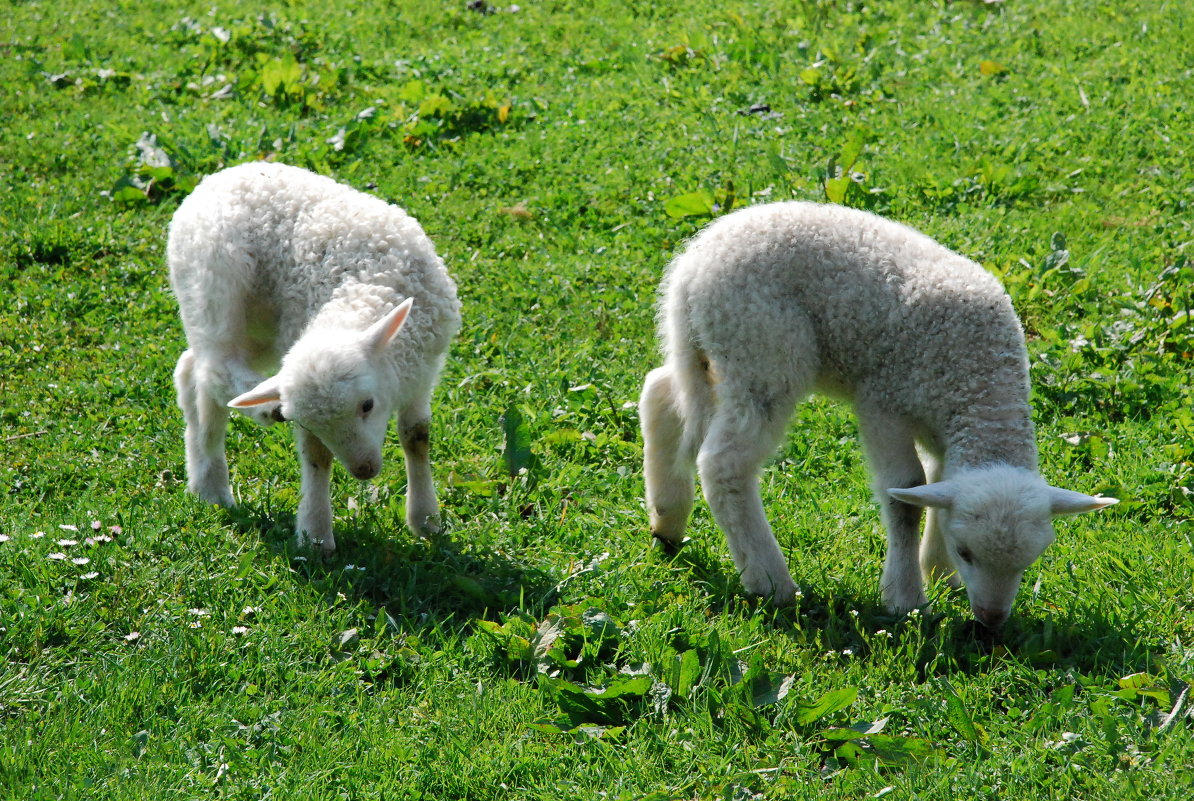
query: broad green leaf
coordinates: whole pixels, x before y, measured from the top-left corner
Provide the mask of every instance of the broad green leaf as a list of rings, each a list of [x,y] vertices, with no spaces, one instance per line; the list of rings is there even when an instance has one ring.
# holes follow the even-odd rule
[[[794,682],[794,676],[789,675],[783,676],[772,676],[768,674],[752,678],[750,682],[752,690],[752,704],[756,708],[776,703],[786,697]]]
[[[822,732],[822,737],[830,741],[846,741],[864,738],[882,731],[889,719],[883,718],[873,722],[863,722],[857,723],[847,728],[832,728]]]
[[[667,667],[665,682],[676,696],[682,698],[688,698],[700,678],[701,670],[699,655],[696,650],[691,649],[682,653],[672,656]]]
[[[858,687],[846,687],[841,689],[828,691],[813,703],[799,702],[796,708],[795,720],[801,725],[807,725],[853,704],[858,696]]]
[[[504,460],[507,472],[511,477],[516,476],[523,470],[530,466],[533,456],[530,446],[531,442],[530,428],[520,411],[512,405],[503,414],[501,419],[505,438]]]
[[[827,179],[824,185],[824,190],[827,198],[830,202],[838,204],[843,204],[845,200],[847,192],[852,181],[846,174],[838,177]]]
[[[665,213],[670,217],[679,218],[690,216],[708,216],[713,214],[715,201],[713,195],[704,189],[670,198],[664,204]]]
[[[946,704],[947,718],[956,730],[965,738],[974,743],[985,746],[988,740],[988,736],[983,728],[975,722],[965,707],[960,697],[951,690],[947,693]]]

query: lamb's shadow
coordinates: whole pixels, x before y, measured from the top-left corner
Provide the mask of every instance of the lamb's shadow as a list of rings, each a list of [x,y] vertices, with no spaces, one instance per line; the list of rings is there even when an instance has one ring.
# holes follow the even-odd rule
[[[894,615],[886,611],[876,595],[865,597],[816,586],[808,577],[796,577],[802,593],[794,605],[772,609],[765,600],[746,596],[733,570],[708,550],[690,543],[672,552],[661,551],[662,558],[684,568],[709,592],[711,611],[717,614],[755,613],[762,608],[771,616],[771,625],[803,645],[814,639],[824,648],[848,652],[855,659],[869,659],[877,637],[884,638],[885,650],[904,650],[915,666],[919,680],[989,670],[994,659],[1010,658],[1035,668],[1058,670],[1073,669],[1088,675],[1122,675],[1123,670],[1149,670],[1155,650],[1148,648],[1146,633],[1137,630],[1132,621],[1120,623],[1101,613],[1065,616],[1042,615],[1019,604],[1001,632],[990,632],[970,616],[964,591],[938,587],[933,594],[933,611]]]
[[[337,525],[337,550],[330,558],[295,548],[293,540],[294,515],[261,510],[249,504],[228,512],[231,521],[244,532],[256,534],[277,558],[288,561],[297,576],[331,597],[341,594],[380,606],[403,628],[419,628],[453,622],[465,623],[473,619],[521,609],[533,613],[550,606],[555,597],[556,580],[546,572],[497,552],[484,552],[443,534],[424,539],[415,536],[404,526]]]

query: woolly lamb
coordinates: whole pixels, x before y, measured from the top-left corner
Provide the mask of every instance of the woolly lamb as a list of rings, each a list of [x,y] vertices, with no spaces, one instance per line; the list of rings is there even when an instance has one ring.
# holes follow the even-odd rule
[[[381,470],[383,442],[389,419],[396,414],[407,470],[407,524],[418,534],[438,529],[438,509],[428,456],[431,393],[461,319],[455,285],[420,226],[400,208],[304,170],[275,163],[249,163],[208,176],[181,205],[171,221],[167,250],[170,275],[189,346],[178,361],[174,381],[186,424],[185,441],[189,490],[211,503],[232,507],[224,442],[230,407],[264,425],[293,420],[301,462],[301,498],[295,521],[298,546],[312,544],[329,554],[335,549],[330,498],[330,474],[333,455],[358,479],[371,479]]]
[[[896,613],[927,605],[921,573],[965,581],[974,615],[990,629],[1007,619],[1023,572],[1055,538],[1050,516],[1095,510],[1117,502],[1049,486],[1040,477],[1028,402],[1028,366],[1023,335],[1009,299],[993,275],[914,230],[871,214],[838,206],[792,202],[746,208],[713,222],[671,263],[661,289],[660,327],[666,364],[647,375],[640,406],[645,450],[646,497],[653,534],[668,544],[679,544],[693,504],[695,462],[707,502],[725,534],[746,591],[789,603],[796,589],[764,513],[758,486],[759,469],[781,438],[795,404],[815,389],[849,400],[854,406],[889,541],[881,588],[886,607]],[[922,506],[929,509],[918,565],[917,540]]]

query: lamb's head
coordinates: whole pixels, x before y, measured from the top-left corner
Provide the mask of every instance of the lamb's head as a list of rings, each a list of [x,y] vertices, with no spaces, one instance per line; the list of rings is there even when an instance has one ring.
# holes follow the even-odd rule
[[[889,494],[898,501],[939,510],[937,524],[950,560],[966,587],[974,616],[989,629],[998,629],[1008,618],[1024,572],[1055,539],[1051,517],[1097,510],[1118,502],[1115,498],[1097,497],[1049,486],[1035,471],[1003,465],[963,470],[941,482],[908,489],[889,489]]]
[[[279,373],[229,402],[229,407],[244,410],[267,404],[280,404],[280,416],[314,434],[356,478],[366,480],[377,476],[382,466],[382,448],[389,420],[394,413],[395,388],[389,384],[394,380],[385,369],[384,352],[407,319],[413,300],[407,299],[363,332],[317,330],[310,332],[298,341],[285,356]]]

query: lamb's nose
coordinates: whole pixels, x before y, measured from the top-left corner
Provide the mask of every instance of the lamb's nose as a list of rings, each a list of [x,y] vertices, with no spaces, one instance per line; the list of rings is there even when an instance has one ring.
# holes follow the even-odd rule
[[[353,467],[351,471],[356,478],[362,480],[366,480],[371,479],[379,473],[380,469],[379,463],[373,460],[369,460],[359,463]]]
[[[1007,620],[1008,614],[1005,610],[983,607],[973,607],[972,610],[976,618],[987,628],[994,631],[1000,629]]]

